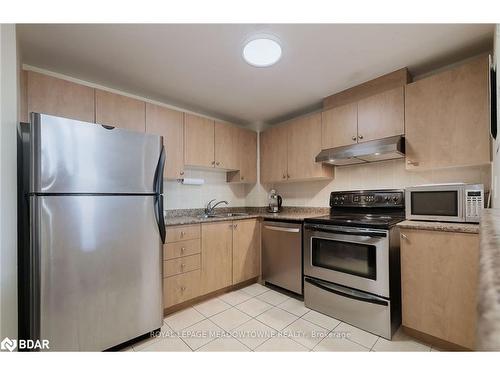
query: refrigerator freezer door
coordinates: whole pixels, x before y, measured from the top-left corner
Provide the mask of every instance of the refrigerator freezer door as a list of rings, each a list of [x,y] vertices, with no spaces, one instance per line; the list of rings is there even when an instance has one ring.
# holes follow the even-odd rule
[[[155,193],[155,172],[158,167],[163,139],[159,136],[119,129],[111,129],[98,125],[47,115],[32,113],[30,135],[31,149],[31,184],[30,189],[32,193],[139,193]]]
[[[99,351],[107,349],[161,327],[163,314],[162,293],[161,243],[154,215],[154,196],[32,196],[33,219],[38,223],[33,234],[34,248],[39,250],[39,306],[40,310],[39,331],[40,339],[50,339],[50,350],[61,351]]]

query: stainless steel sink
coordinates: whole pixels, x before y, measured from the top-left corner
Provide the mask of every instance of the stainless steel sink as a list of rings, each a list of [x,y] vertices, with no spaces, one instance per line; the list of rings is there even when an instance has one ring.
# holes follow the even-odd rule
[[[204,214],[198,216],[201,218],[217,218],[236,217],[242,217],[250,215],[247,213],[237,212],[235,213],[231,213],[213,214]]]

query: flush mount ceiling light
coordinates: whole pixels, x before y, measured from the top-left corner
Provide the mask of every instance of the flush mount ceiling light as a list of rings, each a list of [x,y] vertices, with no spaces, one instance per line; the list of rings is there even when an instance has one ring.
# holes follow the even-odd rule
[[[255,67],[268,67],[273,65],[280,60],[282,53],[281,46],[275,38],[268,36],[260,36],[247,41],[243,49],[243,59],[249,64]]]

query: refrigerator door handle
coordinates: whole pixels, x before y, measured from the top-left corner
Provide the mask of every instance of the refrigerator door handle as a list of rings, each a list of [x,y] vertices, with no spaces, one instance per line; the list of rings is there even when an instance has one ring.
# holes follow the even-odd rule
[[[166,233],[164,217],[163,212],[163,177],[165,161],[165,150],[163,144],[162,146],[159,159],[155,173],[154,178],[155,204],[155,214],[157,222],[162,243],[165,243],[166,237]]]

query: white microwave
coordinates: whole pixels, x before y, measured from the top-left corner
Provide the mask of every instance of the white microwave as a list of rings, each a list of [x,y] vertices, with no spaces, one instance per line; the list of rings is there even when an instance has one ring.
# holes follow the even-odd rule
[[[406,219],[411,220],[439,221],[454,222],[462,222],[479,223],[482,210],[484,206],[484,186],[481,184],[476,184],[455,183],[453,184],[443,184],[423,185],[407,188],[405,193]]]

